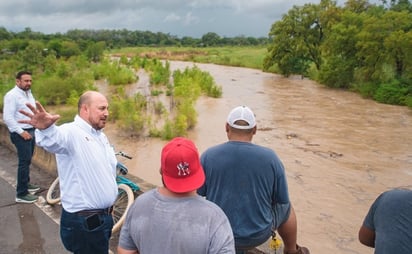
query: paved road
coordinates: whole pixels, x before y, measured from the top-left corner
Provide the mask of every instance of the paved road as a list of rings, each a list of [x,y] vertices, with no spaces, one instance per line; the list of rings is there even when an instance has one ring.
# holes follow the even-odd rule
[[[64,254],[69,253],[64,248],[60,240],[59,231],[60,206],[51,206],[46,203],[45,196],[47,189],[53,180],[55,176],[49,174],[45,171],[33,166],[31,169],[31,181],[36,184],[40,184],[41,188],[37,194],[40,195],[39,200],[32,204],[19,204],[15,202],[16,171],[17,169],[17,157],[15,153],[4,146],[0,144],[0,242],[0,254]],[[114,254],[117,244],[118,233],[112,237],[110,244],[110,248]]]
[[[0,146],[0,205],[0,254],[28,253],[32,254],[39,253],[68,253],[61,244],[59,236],[59,226],[51,216],[56,215],[56,211],[49,211],[50,217],[45,211],[44,198],[39,199],[35,204],[17,204],[15,201],[15,189],[16,181],[17,159],[16,154],[4,146]],[[38,171],[36,168],[35,176],[32,178],[37,178]],[[40,194],[44,193],[45,189],[41,189]],[[43,188],[48,186],[42,186]]]

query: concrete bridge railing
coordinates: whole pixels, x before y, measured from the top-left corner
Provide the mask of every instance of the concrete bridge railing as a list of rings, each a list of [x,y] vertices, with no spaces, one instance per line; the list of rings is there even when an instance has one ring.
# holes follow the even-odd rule
[[[57,167],[55,157],[55,155],[50,153],[46,151],[40,147],[36,146],[34,154],[32,159],[32,163],[36,166],[47,171],[52,174],[57,174]],[[11,143],[10,136],[9,132],[7,127],[3,121],[0,121],[0,143],[10,149],[16,152],[15,146]]]

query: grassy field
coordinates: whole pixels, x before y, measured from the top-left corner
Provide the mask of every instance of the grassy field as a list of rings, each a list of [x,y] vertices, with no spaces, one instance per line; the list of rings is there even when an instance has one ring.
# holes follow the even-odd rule
[[[182,47],[132,47],[112,50],[108,54],[115,55],[137,56],[163,59],[189,61],[203,63],[212,63],[231,66],[252,68],[262,70],[263,61],[267,51],[266,47],[212,47],[204,48]]]

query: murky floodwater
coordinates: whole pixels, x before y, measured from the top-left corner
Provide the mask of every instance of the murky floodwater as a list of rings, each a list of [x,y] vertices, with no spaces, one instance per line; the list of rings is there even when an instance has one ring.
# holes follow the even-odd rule
[[[223,87],[223,98],[200,98],[197,104],[198,120],[196,128],[189,133],[189,138],[193,139],[201,152],[210,146],[227,140],[224,128],[226,116],[233,107],[243,104],[250,106],[257,116],[258,130],[253,142],[275,149],[286,167],[291,197],[298,217],[299,243],[309,247],[312,253],[373,253],[372,249],[362,246],[357,239],[357,232],[370,205],[378,194],[390,188],[402,186],[412,188],[412,111],[404,107],[385,105],[361,98],[356,94],[343,91],[326,89],[311,81],[291,78],[285,78],[251,69],[228,67],[209,64],[196,64],[199,68],[210,73],[218,84]],[[129,167],[131,173],[157,185],[161,184],[159,173],[160,159],[160,151],[165,142],[157,139],[146,139],[140,140],[128,139],[108,126],[106,132],[118,148],[134,156],[133,160],[125,162]],[[191,67],[192,63],[180,62],[171,62],[172,71],[179,68]]]

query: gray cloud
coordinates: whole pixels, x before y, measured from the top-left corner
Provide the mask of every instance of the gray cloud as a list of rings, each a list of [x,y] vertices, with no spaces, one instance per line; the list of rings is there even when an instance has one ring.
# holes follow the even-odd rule
[[[137,30],[167,33],[181,37],[186,36],[199,37],[208,32],[215,32],[222,36],[267,36],[271,25],[290,9],[294,5],[304,5],[303,0],[194,0],[116,0],[30,0],[0,0],[0,25],[11,31],[20,31],[29,26],[34,31],[46,33],[65,32],[71,29],[120,29]]]

